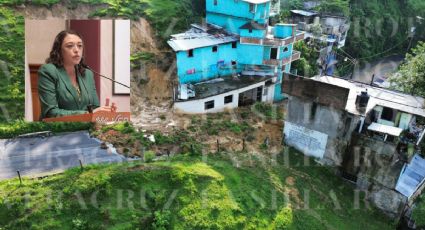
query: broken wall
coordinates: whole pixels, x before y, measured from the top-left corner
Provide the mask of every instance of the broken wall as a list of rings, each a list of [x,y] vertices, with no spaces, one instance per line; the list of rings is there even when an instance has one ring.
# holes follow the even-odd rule
[[[311,130],[327,136],[323,154],[307,154],[320,157],[322,163],[337,166],[341,166],[342,161],[350,140],[351,134],[355,129],[360,119],[359,117],[351,115],[344,110],[348,99],[349,89],[344,88],[306,78],[299,77],[288,74],[284,74],[282,86],[283,92],[289,95],[289,100],[287,104],[285,121],[305,128],[303,134],[310,137],[310,142],[315,141],[309,134]],[[287,135],[291,132],[287,129],[285,132],[285,139],[291,139]],[[305,154],[309,151],[299,148],[297,148]],[[296,143],[287,143],[290,144],[296,147]],[[302,136],[298,132],[297,136]]]
[[[330,107],[321,105],[314,102],[291,96],[287,104],[285,119],[285,138],[287,143],[295,147],[305,154],[321,158],[320,161],[324,164],[335,166],[341,166],[345,153],[350,141],[352,132],[354,132],[359,121],[359,118],[340,110]],[[291,142],[292,137],[287,135],[298,135],[292,140],[296,141],[300,141],[304,138],[309,145],[304,148],[298,147],[296,142]],[[291,125],[303,127],[303,130],[298,131],[303,133],[295,133],[297,130],[289,130]],[[323,151],[316,146],[324,145],[323,153],[319,154],[314,154],[314,151]],[[320,144],[311,145],[315,142]],[[313,153],[308,151],[309,148]]]

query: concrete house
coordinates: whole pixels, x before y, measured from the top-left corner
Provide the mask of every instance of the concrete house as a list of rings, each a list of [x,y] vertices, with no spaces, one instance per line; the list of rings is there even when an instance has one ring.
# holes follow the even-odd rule
[[[206,0],[206,23],[201,25],[192,24],[190,29],[183,33],[171,35],[168,45],[176,52],[177,66],[178,86],[174,94],[174,109],[186,113],[201,113],[218,112],[240,106],[253,104],[258,101],[265,102],[271,102],[283,99],[281,89],[282,73],[289,72],[292,61],[300,59],[300,53],[293,50],[293,43],[305,38],[303,33],[296,30],[296,25],[290,24],[277,24],[273,27],[269,25],[271,17],[278,14],[280,2],[275,0]]]
[[[421,155],[421,144],[424,134],[425,116],[424,99],[399,92],[375,87],[365,84],[327,76],[306,78],[285,74],[282,86],[283,92],[289,95],[286,111],[284,130],[285,143],[294,147],[307,155],[316,157],[319,162],[336,167],[342,177],[356,184],[358,188],[368,192],[368,199],[379,208],[383,210],[390,216],[395,217],[403,213],[406,203],[411,204],[423,188],[425,180],[425,160]]]
[[[314,11],[300,10],[291,10],[291,17],[290,22],[296,24],[297,24],[297,29],[306,33],[305,37],[308,42],[309,43],[318,45],[319,59],[316,61],[324,75],[333,75],[335,70],[335,66],[337,63],[336,53],[333,49],[344,47],[350,25],[348,18],[340,16],[327,14],[320,14]]]

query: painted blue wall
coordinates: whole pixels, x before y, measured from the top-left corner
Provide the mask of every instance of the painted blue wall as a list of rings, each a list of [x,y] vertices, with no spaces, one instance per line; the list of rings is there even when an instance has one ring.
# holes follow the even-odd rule
[[[257,4],[257,8],[255,13],[254,20],[258,22],[259,23],[263,24],[267,22],[270,16],[270,2],[268,2],[264,4]]]
[[[257,45],[239,44],[238,48],[237,50],[239,63],[242,64],[262,65],[264,48],[263,46]]]
[[[249,33],[249,29],[240,29],[240,36],[243,37],[260,38],[260,39],[265,37],[266,34],[266,30],[259,30],[253,29],[251,33]]]
[[[289,44],[289,45],[281,47],[280,48],[280,52],[279,56],[281,60],[282,59],[287,58],[291,56],[293,51],[293,44]],[[288,51],[284,52],[284,48],[287,47],[288,49]]]
[[[217,0],[217,5],[214,5],[214,0],[206,0],[206,10],[208,16],[208,12],[212,12],[221,14],[230,15],[237,17],[245,18],[251,20],[263,20],[267,21],[269,17],[270,13],[270,2],[259,4],[256,5],[256,9],[255,13],[250,12],[249,7],[249,3],[244,1],[238,0],[239,1],[231,0]]]
[[[207,23],[209,23],[217,25],[224,28],[225,29],[230,32],[235,34],[239,34],[239,28],[251,20],[247,19],[239,18],[231,18],[233,17],[223,15],[207,13],[206,19]]]
[[[237,52],[237,48],[232,48],[231,43],[224,44],[218,45],[218,49],[217,52],[212,52],[212,46],[205,47],[199,48],[193,50],[193,57],[188,57],[187,51],[181,51],[177,53],[177,70],[180,83],[190,83],[202,81],[222,75],[229,75],[236,71],[231,66],[231,61],[235,59],[238,63]],[[195,69],[195,74],[188,74],[187,71],[191,69]],[[218,61],[224,61],[223,64],[219,68]]]
[[[265,46],[264,49],[263,60],[269,60],[270,58],[271,51],[271,47],[269,47]]]
[[[289,25],[281,24],[276,24],[274,27],[274,36],[280,38],[284,38],[292,36],[293,30],[293,26]]]

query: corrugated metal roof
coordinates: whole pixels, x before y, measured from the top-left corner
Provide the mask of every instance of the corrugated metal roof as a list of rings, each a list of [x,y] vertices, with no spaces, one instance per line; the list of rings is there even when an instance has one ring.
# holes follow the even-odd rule
[[[207,27],[199,25],[192,25],[192,28],[184,33],[177,34],[171,35],[172,38],[167,42],[174,51],[184,51],[192,49],[211,46],[238,41],[239,39],[237,36],[228,34],[224,31],[222,31],[217,27],[213,28],[210,24]],[[213,33],[208,33],[208,31],[213,31]]]
[[[398,137],[401,133],[403,131],[401,128],[385,125],[373,122],[373,123],[368,126],[368,130],[369,130],[381,133],[387,134]]]
[[[424,179],[425,177],[425,159],[416,154],[415,155],[411,161],[404,170],[401,174],[401,175],[397,182],[395,189],[405,196],[409,198],[412,196]]]
[[[291,10],[292,13],[293,11],[293,13],[309,17],[310,16],[311,16],[318,15],[316,14],[318,13],[309,11],[301,10]]]

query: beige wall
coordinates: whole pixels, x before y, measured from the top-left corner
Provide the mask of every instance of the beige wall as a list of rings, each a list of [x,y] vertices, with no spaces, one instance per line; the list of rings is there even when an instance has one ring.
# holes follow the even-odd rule
[[[66,21],[61,19],[47,20],[30,20],[26,19],[25,22],[25,119],[28,121],[33,121],[32,104],[32,98],[30,84],[30,78],[28,66],[30,64],[44,64],[46,59],[49,55],[55,37],[58,33],[66,28]]]
[[[101,63],[100,72],[104,75],[112,79],[113,79],[113,25],[113,20],[102,20],[101,25]],[[100,101],[101,105],[104,105],[106,101],[106,98],[110,98],[110,103],[115,102],[118,108],[118,111],[126,112],[130,111],[130,95],[113,95],[113,85],[111,81],[106,79],[102,78],[101,83],[101,90]]]
[[[28,64],[43,64],[48,56],[52,46],[55,36],[61,31],[66,29],[66,21],[64,20],[54,19],[56,20],[25,20],[25,43],[27,52]]]

